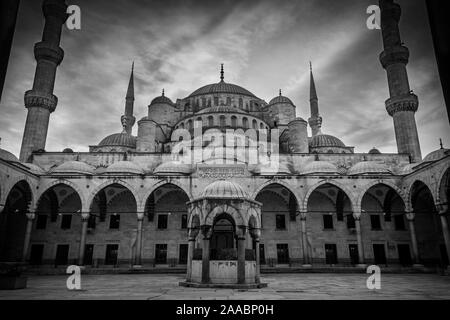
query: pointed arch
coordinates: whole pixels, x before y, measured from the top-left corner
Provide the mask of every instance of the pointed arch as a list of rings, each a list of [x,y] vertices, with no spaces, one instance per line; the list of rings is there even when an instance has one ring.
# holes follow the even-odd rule
[[[350,202],[350,205],[353,211],[355,211],[358,209],[355,207],[354,200],[351,196],[353,194],[351,190],[350,190],[344,185],[335,181],[323,180],[319,182],[310,187],[306,193],[305,197],[303,202],[302,209],[307,210],[309,198],[314,191],[315,191],[322,186],[328,184],[333,186],[343,191],[345,195],[346,195]]]
[[[85,200],[85,197],[81,188],[81,187],[71,181],[64,179],[56,179],[58,180],[53,180],[46,183],[40,190],[36,195],[36,199],[35,208],[33,209],[37,209],[38,206],[42,196],[49,190],[54,187],[58,185],[65,185],[73,189],[78,195],[81,201],[82,209],[81,207],[82,212],[87,212],[89,211],[89,207]]]
[[[241,214],[237,209],[232,206],[225,204],[214,207],[206,216],[203,224],[205,225],[212,226],[216,217],[222,214],[227,214],[231,216],[234,220],[235,225],[238,226],[245,226],[246,224],[244,219]]]
[[[294,187],[290,185],[284,181],[280,180],[269,180],[259,186],[253,193],[251,197],[252,200],[256,200],[256,198],[260,192],[264,190],[267,187],[271,185],[275,185],[277,184],[281,186],[282,187],[284,187],[294,196],[297,203],[297,208],[302,211],[302,202],[294,191]]]
[[[128,183],[122,180],[118,179],[108,179],[108,180],[99,185],[91,191],[91,195],[90,193],[87,203],[88,207],[88,210],[90,210],[92,206],[95,196],[102,190],[109,186],[116,184],[120,185],[129,190],[133,196],[136,203],[136,207],[138,212],[139,212],[139,208],[138,204],[140,203],[140,199],[139,198],[138,193],[134,187]]]
[[[153,192],[157,190],[159,188],[164,186],[165,185],[172,185],[181,189],[186,194],[190,201],[194,200],[193,199],[192,195],[180,182],[176,181],[173,181],[161,180],[157,182],[152,186],[146,190],[141,199],[138,209],[138,211],[144,211],[146,204],[147,200]]]
[[[375,180],[377,181],[372,181],[361,188],[359,193],[355,202],[355,206],[359,208],[363,207],[362,206],[362,201],[365,194],[373,187],[377,185],[383,185],[390,189],[394,190],[402,201],[406,210],[409,210],[408,205],[407,196],[398,186],[391,182],[387,180]]]

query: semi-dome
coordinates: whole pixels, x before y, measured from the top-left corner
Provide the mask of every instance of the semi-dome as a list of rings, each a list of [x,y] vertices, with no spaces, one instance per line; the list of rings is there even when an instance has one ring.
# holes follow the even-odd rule
[[[28,168],[30,172],[36,175],[41,175],[45,174],[45,171],[39,166],[35,164],[29,163],[22,163],[22,165]]]
[[[319,134],[317,135],[312,137],[310,141],[310,147],[314,148],[317,147],[345,147],[345,144],[339,139],[338,138],[331,135],[323,134]]]
[[[300,170],[300,174],[338,174],[338,170],[336,166],[333,164],[329,162],[325,161],[313,161],[309,163],[304,167],[304,168]]]
[[[448,149],[442,148],[429,153],[423,160],[423,162],[430,162],[439,160],[450,154],[450,150]]]
[[[270,100],[269,105],[278,104],[292,104],[293,106],[293,102],[288,98],[284,96],[280,95]]]
[[[142,168],[135,163],[134,163],[130,161],[118,161],[108,166],[104,172],[104,173],[109,174],[117,174],[121,173],[132,174],[143,174],[144,172]]]
[[[182,163],[181,161],[167,161],[162,163],[154,169],[153,173],[157,175],[188,175],[192,173],[192,169],[191,165]]]
[[[241,113],[248,114],[245,111],[232,106],[227,106],[223,105],[221,106],[214,106],[205,108],[197,112],[196,114],[217,113]]]
[[[371,154],[381,154],[381,153],[377,148],[373,147],[368,153]]]
[[[349,176],[350,175],[373,174],[392,174],[391,170],[384,164],[373,161],[364,161],[357,163],[351,167],[348,171]]]
[[[99,144],[99,146],[119,146],[123,147],[136,148],[136,137],[133,136],[125,132],[120,133],[112,134],[103,139]]]
[[[206,187],[201,196],[203,198],[238,199],[248,199],[248,196],[241,186],[233,182],[225,180],[219,180],[212,183]]]
[[[65,150],[64,148],[62,152],[65,153],[74,153],[73,149],[69,148],[65,148]]]
[[[8,151],[4,149],[0,148],[0,159],[7,160],[5,161],[10,161],[19,162],[19,160],[15,155]]]
[[[83,162],[77,161],[67,161],[49,171],[53,174],[77,174],[92,175],[94,172],[95,168]]]
[[[247,90],[237,85],[220,81],[222,82],[207,85],[200,88],[191,93],[187,98],[203,95],[221,93],[236,94],[248,96],[253,98],[257,98],[254,94]]]

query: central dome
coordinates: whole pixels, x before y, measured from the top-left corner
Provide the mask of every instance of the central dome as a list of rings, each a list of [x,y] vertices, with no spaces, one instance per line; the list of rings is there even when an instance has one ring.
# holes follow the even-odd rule
[[[215,113],[242,113],[246,114],[248,113],[244,111],[235,107],[223,105],[221,106],[214,106],[205,108],[196,113],[196,114]]]
[[[203,192],[201,197],[203,198],[238,199],[248,199],[247,193],[243,190],[241,186],[237,184],[230,181],[224,180],[219,180],[214,182],[207,186]]]
[[[189,95],[188,98],[203,95],[219,93],[238,94],[248,96],[253,98],[257,98],[254,94],[247,90],[237,85],[221,81],[221,82],[204,86],[196,90]]]

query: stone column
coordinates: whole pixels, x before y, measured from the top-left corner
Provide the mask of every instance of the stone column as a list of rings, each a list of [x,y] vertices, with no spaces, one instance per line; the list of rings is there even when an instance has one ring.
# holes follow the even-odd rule
[[[362,267],[365,266],[364,252],[363,245],[362,237],[361,226],[360,222],[361,212],[354,212],[353,215],[355,222],[357,240],[358,252],[359,264],[357,265]]]
[[[410,233],[412,247],[413,259],[413,265],[416,266],[421,267],[418,247],[416,234],[414,222],[415,218],[415,213],[413,212],[407,212],[405,215],[408,221],[408,222]]]
[[[86,238],[88,223],[90,215],[89,213],[82,213],[81,216],[81,220],[82,224],[80,241],[79,254],[78,264],[81,266],[84,265],[84,258],[85,252]]]
[[[237,235],[238,245],[238,250],[237,254],[238,258],[237,269],[237,274],[238,284],[244,284],[245,282],[245,249],[246,233],[244,227],[240,227]]]
[[[35,213],[28,213],[26,214],[27,218],[27,222],[25,235],[23,249],[22,258],[22,262],[25,262],[27,258],[28,251],[30,243],[32,227],[33,226],[33,222],[35,218]]]
[[[202,225],[202,234],[203,238],[202,247],[202,283],[209,283],[210,281],[209,266],[210,268],[210,239],[212,230],[211,226],[204,225],[203,227]]]
[[[260,283],[260,247],[259,247],[261,231],[258,229],[253,229],[251,233],[251,236],[255,242],[255,256],[256,262],[255,279],[255,283]]]
[[[448,258],[450,259],[450,234],[447,219],[448,209],[448,205],[438,204],[437,203],[438,212],[441,222],[443,235]],[[450,269],[450,266],[448,266],[448,269]]]
[[[188,246],[187,267],[187,274],[186,281],[188,282],[192,282],[192,262],[194,253],[196,238],[199,232],[197,228],[191,228],[190,230],[189,228],[188,239]]]
[[[137,236],[136,243],[135,260],[134,262],[135,266],[141,266],[142,254],[142,227],[143,223],[144,215],[143,213],[138,213],[137,216]]]
[[[302,241],[303,261],[303,266],[306,267],[311,267],[311,263],[310,260],[308,247],[307,242],[307,237],[306,220],[307,212],[300,212],[301,231]]]

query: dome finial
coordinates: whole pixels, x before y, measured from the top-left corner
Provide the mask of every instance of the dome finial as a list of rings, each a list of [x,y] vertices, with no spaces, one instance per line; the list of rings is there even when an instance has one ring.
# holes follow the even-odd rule
[[[440,143],[440,149],[443,149],[443,145],[442,138],[439,139]]]
[[[162,91],[162,95],[164,98],[165,94],[165,89],[163,87]]]
[[[220,71],[221,75],[220,76],[221,82],[224,82],[224,65],[222,62],[221,67],[221,73]]]
[[[282,91],[283,90],[279,89],[279,96],[282,96]]]

